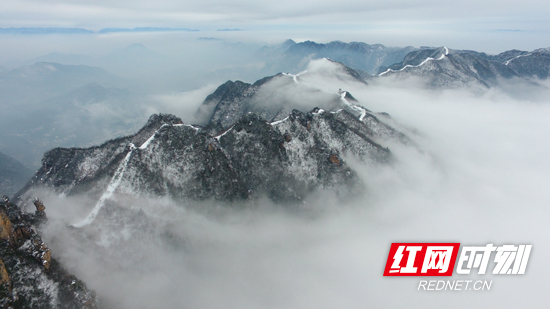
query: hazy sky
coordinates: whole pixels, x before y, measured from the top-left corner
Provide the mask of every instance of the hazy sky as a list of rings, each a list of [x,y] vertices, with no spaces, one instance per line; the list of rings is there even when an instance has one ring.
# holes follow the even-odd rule
[[[423,0],[414,2],[401,0],[379,1],[351,0],[339,1],[291,1],[287,0],[267,1],[236,0],[231,2],[215,0],[195,1],[152,1],[136,0],[132,1],[48,0],[43,1],[25,0],[2,0],[0,4],[0,27],[80,27],[96,30],[106,27],[184,27],[207,31],[229,28],[247,29],[249,36],[268,38],[288,37],[299,40],[303,39],[357,41],[398,46],[411,45],[448,45],[454,48],[468,48],[496,52],[511,48],[530,49],[550,46],[550,2],[530,0],[522,1],[501,1],[485,0],[445,1]]]

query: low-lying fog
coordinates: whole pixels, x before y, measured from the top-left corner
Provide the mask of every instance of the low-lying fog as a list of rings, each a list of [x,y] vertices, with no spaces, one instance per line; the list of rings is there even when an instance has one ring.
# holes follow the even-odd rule
[[[538,89],[538,96],[527,91],[507,92],[494,88],[481,95],[465,90],[436,91],[419,89],[414,81],[383,80],[366,85],[329,78],[308,79],[304,76],[302,82],[318,85],[324,92],[337,93],[339,87],[349,91],[362,105],[375,112],[388,112],[399,126],[417,143],[418,148],[394,144],[388,145],[397,160],[390,166],[367,166],[347,160],[361,176],[367,187],[364,196],[346,204],[321,192],[299,207],[290,208],[273,204],[265,200],[241,209],[228,208],[219,203],[192,203],[180,205],[168,200],[126,200],[133,208],[140,208],[158,225],[140,228],[139,239],[134,239],[124,231],[117,231],[116,221],[102,229],[81,231],[66,227],[86,217],[87,211],[79,205],[94,203],[83,197],[45,197],[49,223],[43,234],[54,256],[98,293],[109,308],[371,308],[406,306],[420,307],[540,307],[548,298],[545,283],[550,272],[546,259],[550,254],[547,244],[550,188],[550,106],[548,89]],[[459,242],[463,245],[533,244],[526,275],[454,275],[443,280],[493,280],[491,291],[416,291],[421,277],[382,277],[391,242]],[[183,101],[198,104],[213,87],[206,90],[155,98],[167,104]],[[129,241],[101,242],[102,237],[112,232]],[[182,105],[177,113],[189,122],[189,108]],[[96,242],[110,245],[106,247],[96,246]]]
[[[87,147],[100,144],[110,139],[135,133],[147,120],[151,114],[159,112],[178,113],[186,122],[194,112],[189,110],[186,103],[198,104],[219,85],[230,79],[251,82],[270,74],[261,71],[265,61],[254,54],[265,44],[254,41],[243,43],[232,39],[231,33],[215,32],[185,32],[181,33],[158,33],[67,35],[0,35],[0,107],[2,114],[0,125],[0,152],[15,158],[34,171],[40,167],[43,152],[56,147]]]

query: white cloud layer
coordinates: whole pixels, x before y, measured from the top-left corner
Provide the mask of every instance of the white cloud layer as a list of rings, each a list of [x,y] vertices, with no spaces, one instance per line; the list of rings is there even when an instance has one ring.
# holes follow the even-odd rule
[[[363,105],[372,110],[389,112],[398,123],[416,131],[409,133],[419,148],[389,145],[397,161],[389,166],[365,166],[352,163],[368,187],[367,195],[351,203],[342,204],[322,194],[310,199],[303,209],[293,210],[261,202],[253,209],[230,209],[210,204],[176,205],[170,201],[139,200],[129,203],[161,221],[175,237],[176,246],[164,247],[158,245],[153,234],[127,247],[112,247],[107,250],[91,250],[63,226],[86,214],[78,206],[87,203],[70,198],[63,200],[52,198],[46,200],[50,224],[45,232],[55,256],[99,293],[109,305],[115,308],[183,307],[194,308],[350,308],[411,306],[420,308],[459,307],[539,307],[545,305],[546,281],[549,274],[546,220],[549,216],[550,158],[550,109],[548,91],[543,89],[539,97],[518,99],[498,90],[491,90],[481,96],[459,90],[432,92],[391,80],[366,86],[335,80],[331,83],[322,78],[323,85],[349,90]],[[533,249],[526,274],[522,276],[480,276],[444,278],[451,280],[493,280],[492,291],[430,292],[416,291],[420,278],[386,278],[382,274],[391,242],[459,242],[464,245],[507,244],[533,244]],[[160,98],[167,103],[193,98],[198,92]]]

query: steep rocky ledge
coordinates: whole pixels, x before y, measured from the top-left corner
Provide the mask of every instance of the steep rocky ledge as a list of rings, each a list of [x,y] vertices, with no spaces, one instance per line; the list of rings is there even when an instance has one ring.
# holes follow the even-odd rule
[[[52,256],[50,250],[42,240],[37,231],[46,220],[45,207],[40,200],[33,201],[36,208],[35,214],[23,213],[18,206],[10,202],[5,195],[0,202],[0,308],[98,308],[100,302],[94,292],[87,289],[84,283],[66,271]]]

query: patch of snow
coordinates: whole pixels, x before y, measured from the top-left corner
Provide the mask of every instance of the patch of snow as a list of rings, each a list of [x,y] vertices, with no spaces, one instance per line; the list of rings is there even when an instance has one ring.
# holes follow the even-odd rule
[[[82,227],[89,224],[93,222],[99,211],[103,206],[106,199],[110,198],[119,185],[121,181],[130,159],[133,153],[136,148],[134,144],[130,143],[130,150],[122,162],[117,169],[110,182],[106,190],[103,194],[98,202],[92,211],[84,220],[79,223],[73,224],[72,226],[77,228]],[[145,145],[151,138],[143,144]]]
[[[516,59],[522,57],[529,56],[533,53],[527,53],[529,54],[519,55],[507,61],[506,62],[505,64],[506,66],[509,65],[510,62]]]
[[[303,71],[297,74],[286,73],[282,73],[283,75],[292,77],[294,82],[297,84],[299,83],[297,77],[307,72],[307,70],[305,71]]]
[[[363,108],[359,106],[349,103],[345,98],[345,97],[347,93],[346,91],[342,91],[341,93],[340,91],[340,99],[347,105],[351,108],[360,113],[359,120],[362,121],[366,115],[367,113],[367,111]]]
[[[233,129],[234,126],[233,126],[221,134],[217,136],[213,137],[219,141],[219,139]]]
[[[157,130],[156,130],[154,134],[139,147],[140,150],[146,149],[148,146],[154,139],[156,135],[163,127],[168,126],[168,124],[164,124]]]
[[[171,126],[176,127],[180,127],[184,126],[189,127],[193,129],[197,132],[201,129],[198,127],[192,126],[194,125],[184,124],[175,124]]]
[[[277,125],[287,120],[289,118],[287,115],[287,117],[281,120],[269,123],[269,124],[273,126],[273,125]]]

